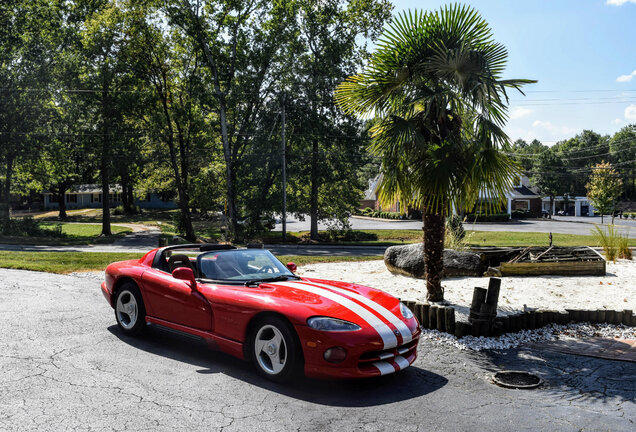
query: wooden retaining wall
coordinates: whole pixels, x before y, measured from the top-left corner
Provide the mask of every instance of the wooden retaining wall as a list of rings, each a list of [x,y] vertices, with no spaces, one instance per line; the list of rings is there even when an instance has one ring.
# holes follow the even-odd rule
[[[479,322],[472,323],[456,320],[454,307],[432,304],[427,304],[411,301],[405,301],[406,306],[413,312],[423,329],[433,329],[452,334],[459,338],[469,335],[476,336],[497,336],[507,333],[512,333],[524,330],[533,330],[553,323],[557,324],[580,323],[584,322],[593,323],[623,324],[629,326],[636,327],[636,317],[632,310],[590,310],[568,309],[564,311],[546,310],[539,310],[520,313],[512,315],[496,317],[492,328]]]

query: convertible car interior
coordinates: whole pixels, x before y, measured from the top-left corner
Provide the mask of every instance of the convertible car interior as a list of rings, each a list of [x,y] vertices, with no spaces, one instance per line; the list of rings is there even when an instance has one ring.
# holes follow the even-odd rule
[[[213,244],[195,245],[185,245],[169,246],[162,249],[156,254],[153,264],[154,268],[171,274],[175,269],[183,267],[192,269],[195,278],[218,281],[239,282],[265,276],[294,275],[268,251],[261,248],[253,248],[239,249],[231,245],[217,245]]]

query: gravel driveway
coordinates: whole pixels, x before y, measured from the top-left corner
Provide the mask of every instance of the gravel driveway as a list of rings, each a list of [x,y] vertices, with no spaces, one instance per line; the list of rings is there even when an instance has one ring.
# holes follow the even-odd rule
[[[417,363],[400,374],[372,380],[352,382],[327,382],[304,379],[287,386],[272,384],[260,378],[247,364],[208,349],[200,342],[155,329],[141,340],[122,336],[115,325],[114,314],[103,298],[95,277],[79,277],[0,269],[0,430],[18,431],[159,430],[311,431],[392,430],[408,431],[451,430],[604,430],[623,431],[634,430],[636,419],[636,374],[634,364],[525,349],[468,353],[429,341],[421,341]],[[493,369],[532,369],[549,383],[543,389],[530,391],[508,390],[492,385],[488,379]]]

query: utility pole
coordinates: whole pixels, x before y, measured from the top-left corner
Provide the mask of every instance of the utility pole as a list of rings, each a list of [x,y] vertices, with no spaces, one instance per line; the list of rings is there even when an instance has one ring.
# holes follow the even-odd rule
[[[286,119],[285,114],[285,93],[282,94],[281,109],[281,124],[282,130],[281,134],[282,140],[281,144],[282,164],[282,241],[285,242],[286,240],[286,153],[285,130],[285,123]]]

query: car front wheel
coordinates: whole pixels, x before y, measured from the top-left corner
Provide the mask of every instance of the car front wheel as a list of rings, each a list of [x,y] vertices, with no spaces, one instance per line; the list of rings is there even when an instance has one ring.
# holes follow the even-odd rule
[[[115,306],[115,314],[118,326],[126,334],[132,336],[140,334],[145,327],[145,309],[141,295],[137,286],[132,283],[126,283],[117,291]]]
[[[296,334],[291,326],[280,317],[267,317],[259,322],[255,327],[250,339],[250,351],[252,360],[260,374],[273,381],[283,382],[288,380],[298,373],[302,364],[302,356]]]

